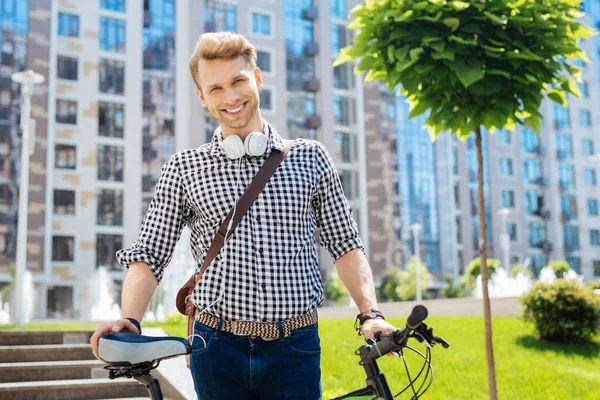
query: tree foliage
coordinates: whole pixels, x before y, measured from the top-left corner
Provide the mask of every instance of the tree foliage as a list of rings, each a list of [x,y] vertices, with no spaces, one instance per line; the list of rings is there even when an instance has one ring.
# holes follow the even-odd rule
[[[476,257],[466,266],[463,277],[463,284],[471,290],[475,288],[477,278],[481,273],[481,257]],[[486,261],[489,273],[489,278],[491,279],[497,269],[500,268],[501,264],[500,260],[496,259],[488,258]]]
[[[410,103],[410,118],[430,112],[425,124],[433,138],[448,130],[462,139],[468,138],[475,125],[490,129],[514,129],[516,124],[522,124],[539,133],[542,115],[538,112],[544,95],[565,106],[567,93],[580,96],[577,82],[581,82],[581,69],[572,62],[577,59],[589,61],[584,51],[578,47],[578,40],[591,37],[595,31],[575,20],[584,14],[580,11],[581,0],[468,0],[460,1],[438,0],[366,0],[352,10],[350,16],[355,19],[348,27],[360,29],[352,45],[342,49],[335,65],[361,58],[356,71],[367,71],[366,81],[380,79],[391,91],[401,84],[401,93],[405,95]]]
[[[385,301],[407,301],[416,299],[416,269],[417,265],[416,258],[413,256],[406,268],[402,270],[392,269],[388,270],[384,275],[380,289],[380,293]],[[420,263],[420,276],[421,288],[423,292],[433,284],[433,277],[424,263]]]
[[[553,270],[556,277],[557,278],[564,278],[570,269],[570,265],[566,261],[556,260],[552,260],[548,262],[547,267],[549,267]]]

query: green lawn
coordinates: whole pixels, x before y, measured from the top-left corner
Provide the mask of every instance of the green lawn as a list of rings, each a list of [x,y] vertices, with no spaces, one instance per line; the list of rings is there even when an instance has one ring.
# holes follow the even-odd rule
[[[597,399],[600,385],[600,336],[595,342],[582,345],[560,345],[537,341],[532,335],[532,327],[515,318],[496,317],[493,322],[496,363],[499,397],[503,400],[532,400]],[[427,323],[435,328],[435,333],[449,341],[452,346],[448,349],[437,347],[433,349],[434,383],[423,398],[438,400],[450,399],[457,400],[487,398],[487,376],[483,327],[483,319],[479,317],[431,317]],[[364,385],[364,373],[357,363],[358,357],[352,353],[364,342],[354,333],[352,319],[320,319],[320,326],[323,352],[322,361],[324,398],[328,399]],[[406,381],[402,361],[394,357],[385,357],[379,364],[395,394]],[[180,323],[162,324],[148,323],[143,326],[161,326],[171,335],[185,336],[185,320]],[[412,356],[409,360],[413,374],[419,371]],[[390,319],[397,327],[405,322],[401,319]],[[59,329],[59,324],[53,324],[54,329]],[[78,330],[84,326],[73,326]],[[32,328],[40,329],[41,324]]]

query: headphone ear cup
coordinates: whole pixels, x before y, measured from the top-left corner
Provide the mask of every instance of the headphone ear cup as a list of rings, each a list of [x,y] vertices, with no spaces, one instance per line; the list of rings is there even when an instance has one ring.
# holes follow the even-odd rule
[[[258,132],[252,132],[245,138],[244,145],[246,153],[251,156],[261,156],[265,153],[267,146],[267,142],[268,140],[266,135],[262,133]]]
[[[232,134],[226,138],[221,141],[220,144],[227,156],[231,159],[238,159],[242,157],[246,153],[244,145],[240,137],[234,134]]]

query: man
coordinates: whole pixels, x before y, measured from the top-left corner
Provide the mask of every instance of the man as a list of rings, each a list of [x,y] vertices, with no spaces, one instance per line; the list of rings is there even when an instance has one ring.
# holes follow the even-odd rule
[[[362,334],[371,339],[377,331],[389,332],[394,329],[377,309],[371,270],[364,255],[357,229],[332,160],[324,147],[315,140],[295,140],[289,153],[208,268],[193,293],[192,300],[197,309],[192,346],[191,370],[199,399],[317,399],[321,397],[320,374],[320,350],[315,309],[323,300],[323,291],[316,254],[315,233],[319,226],[321,243],[335,260],[336,270],[358,306]],[[177,153],[165,164],[137,241],[129,248],[118,252],[117,259],[129,269],[123,285],[122,306],[124,319],[100,326],[90,341],[97,356],[97,341],[105,332],[140,332],[131,320],[140,321],[171,257],[184,224],[191,228],[191,245],[196,264],[201,265],[216,231],[273,149],[283,150],[282,137],[260,116],[259,95],[263,82],[254,47],[242,35],[220,32],[202,34],[190,60],[190,70],[200,102],[220,124],[211,142],[200,147]],[[251,136],[262,140],[264,148],[248,146]]]

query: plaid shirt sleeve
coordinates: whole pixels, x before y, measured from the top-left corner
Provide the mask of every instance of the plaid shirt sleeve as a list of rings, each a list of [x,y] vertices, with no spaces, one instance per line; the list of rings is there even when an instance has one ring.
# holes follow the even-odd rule
[[[128,268],[131,263],[142,261],[147,263],[159,282],[162,278],[164,269],[170,262],[176,244],[180,237],[182,229],[186,219],[185,194],[184,189],[176,153],[162,168],[161,175],[155,188],[155,193],[142,223],[139,236],[132,246],[126,249],[119,250],[116,255],[118,262]]]
[[[353,216],[351,208],[344,194],[342,186],[337,170],[332,159],[327,150],[323,145],[319,143],[318,148],[317,163],[321,169],[321,173],[313,203],[316,213],[318,225],[320,229],[320,242],[335,260],[354,249],[359,247],[364,253],[364,247],[358,235],[358,228]]]

